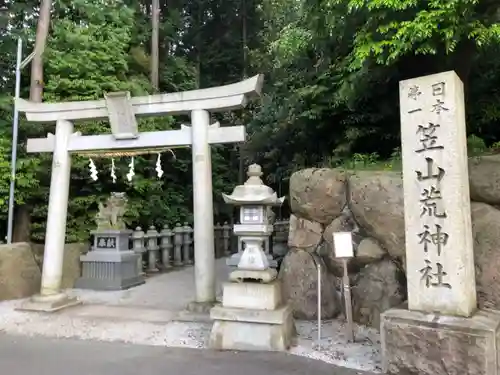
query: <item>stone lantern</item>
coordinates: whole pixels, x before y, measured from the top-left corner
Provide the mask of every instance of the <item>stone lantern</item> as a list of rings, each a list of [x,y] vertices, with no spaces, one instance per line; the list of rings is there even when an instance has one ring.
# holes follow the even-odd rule
[[[240,224],[234,225],[234,232],[244,244],[244,248],[235,270],[229,276],[230,281],[223,284],[222,305],[211,308],[211,317],[214,321],[210,338],[210,347],[221,350],[253,350],[284,351],[288,349],[295,331],[291,307],[282,299],[281,282],[277,278],[277,270],[270,267],[269,256],[264,250],[264,244],[273,231],[269,207],[283,203],[285,197],[279,198],[271,188],[263,184],[261,167],[255,163],[248,168],[248,179],[244,185],[237,186],[231,195],[223,194],[224,202],[240,206]]]
[[[249,166],[247,174],[249,178],[244,185],[240,185],[236,187],[231,195],[223,194],[224,201],[229,204],[235,205],[240,207],[240,224],[234,225],[234,233],[238,238],[238,252],[226,261],[229,266],[238,266],[239,269],[265,269],[278,266],[270,253],[270,237],[273,232],[273,217],[272,206],[280,206],[286,197],[278,198],[275,192],[269,187],[264,184],[261,178],[262,174],[261,167],[256,164]],[[258,262],[252,265],[248,263],[250,261]],[[257,248],[264,249],[258,252]],[[242,251],[247,248],[249,251]],[[262,255],[262,259],[258,259]]]

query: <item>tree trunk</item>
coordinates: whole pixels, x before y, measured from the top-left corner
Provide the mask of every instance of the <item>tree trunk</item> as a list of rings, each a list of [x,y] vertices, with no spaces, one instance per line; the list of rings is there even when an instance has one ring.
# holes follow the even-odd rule
[[[40,102],[42,101],[43,89],[43,54],[48,36],[50,23],[50,16],[52,2],[49,0],[41,0],[40,10],[36,33],[35,48],[35,54],[31,63],[30,99],[31,101]]]
[[[198,90],[201,86],[201,46],[202,38],[201,40],[202,16],[202,9],[201,4],[198,4],[197,14],[196,19],[196,26],[197,24],[196,33],[197,31],[196,38],[196,87]]]
[[[453,67],[458,75],[462,81],[464,86],[465,97],[467,101],[468,94],[469,82],[469,78],[471,70],[474,60],[477,55],[476,46],[473,40],[465,40],[459,44],[454,56]]]
[[[155,92],[158,92],[159,88],[159,25],[160,7],[159,0],[152,0],[151,18],[152,22],[151,52],[151,83]]]
[[[242,49],[243,53],[242,70],[242,76],[244,80],[247,76],[247,63],[248,57],[247,34],[247,5],[246,0],[241,0],[242,34]],[[245,159],[246,151],[243,143],[238,146],[239,156],[239,172],[238,176],[239,184],[243,184],[245,180]]]
[[[171,44],[170,39],[171,35],[165,35],[162,39],[164,43],[163,47],[165,52],[163,53],[164,57],[168,62],[168,58],[170,55]],[[166,19],[170,14],[169,12],[171,8],[171,1],[173,0],[164,0],[162,9],[161,7],[159,12],[163,12],[163,17]],[[176,8],[175,7],[175,3],[173,1],[172,3],[172,9]]]
[[[43,54],[46,44],[48,36],[50,23],[52,0],[41,0],[40,9],[36,33],[34,56],[31,65],[30,94],[30,100],[36,102],[41,102],[43,93]],[[31,206],[26,204],[16,208],[14,220],[13,242],[30,241],[31,217]]]
[[[243,58],[243,68],[242,72],[243,74],[243,78],[247,77],[248,56],[247,33],[247,4],[246,0],[242,0],[242,7],[241,11],[242,21],[242,36]]]

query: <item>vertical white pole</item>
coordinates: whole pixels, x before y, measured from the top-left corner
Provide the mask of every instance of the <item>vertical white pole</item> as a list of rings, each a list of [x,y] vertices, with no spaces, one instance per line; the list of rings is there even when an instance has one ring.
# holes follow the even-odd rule
[[[195,110],[191,112],[192,134],[193,194],[194,235],[195,285],[196,293],[195,302],[202,303],[207,303],[214,302],[216,297],[215,278],[215,260],[214,237],[213,210],[212,176],[211,157],[211,153],[208,136],[210,121],[209,111],[204,110]]]
[[[66,226],[71,166],[71,158],[67,148],[68,142],[70,137],[73,132],[73,124],[65,120],[58,120],[56,124],[55,141],[55,146],[53,156],[46,232],[42,276],[41,297],[48,297],[60,294],[61,288]]]
[[[321,266],[318,262],[317,265],[317,289],[318,297],[317,295],[318,313],[318,336],[317,341],[318,339],[318,343],[317,345],[319,350],[321,347],[321,335],[322,321],[321,312],[322,314],[321,305],[321,291],[322,293],[321,286]]]
[[[343,282],[345,301],[345,306],[347,322],[347,337],[349,342],[354,342],[355,338],[354,330],[354,326],[352,312],[352,304],[351,295],[350,282],[348,273],[347,258],[342,258],[343,266],[343,272],[344,270]]]
[[[14,102],[14,109],[12,129],[13,132],[12,137],[11,168],[11,177],[9,195],[8,223],[7,240],[8,245],[12,243],[13,224],[14,206],[14,195],[15,189],[16,167],[17,157],[18,135],[19,113],[16,102]],[[20,98],[21,63],[22,65],[22,39],[19,37],[17,47],[17,56],[15,76],[15,99]]]

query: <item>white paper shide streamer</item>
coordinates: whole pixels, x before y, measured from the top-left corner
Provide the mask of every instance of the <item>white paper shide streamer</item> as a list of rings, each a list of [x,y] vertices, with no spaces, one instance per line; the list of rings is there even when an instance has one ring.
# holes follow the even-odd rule
[[[162,169],[161,160],[161,153],[158,153],[156,164],[156,168],[155,169],[157,173],[158,178],[161,178],[163,176],[164,172]]]
[[[126,176],[127,180],[130,182],[131,182],[134,175],[135,175],[134,166],[134,158],[132,155],[131,160],[131,161],[128,166],[129,166],[129,171]]]
[[[155,169],[158,178],[160,179],[164,176],[164,171],[162,167],[162,151],[167,151],[171,153],[175,161],[176,159],[175,153],[170,149],[158,149],[154,150],[151,150],[139,152],[135,151],[117,152],[101,154],[99,153],[84,155],[89,158],[89,170],[91,179],[94,181],[98,181],[98,173],[93,157],[110,157],[111,159],[110,176],[114,184],[117,180],[115,158],[118,157],[131,157],[129,165],[128,163],[129,170],[126,176],[127,181],[130,183],[135,175],[135,156],[138,155],[156,153],[157,155]]]
[[[91,157],[90,159],[89,157],[89,166],[90,176],[93,181],[97,181],[98,179],[98,172],[95,164]]]
[[[110,175],[113,183],[116,183],[116,179],[117,179],[116,175],[116,171],[114,158],[112,158],[111,161],[111,171]]]

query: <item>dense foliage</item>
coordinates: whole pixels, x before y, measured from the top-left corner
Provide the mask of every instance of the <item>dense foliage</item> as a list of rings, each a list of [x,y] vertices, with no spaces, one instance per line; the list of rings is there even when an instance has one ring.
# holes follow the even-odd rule
[[[213,177],[217,219],[226,221],[230,212],[220,200],[220,192],[230,190],[242,178],[240,161],[261,163],[272,186],[284,194],[287,190],[287,179],[294,170],[307,166],[342,165],[349,167],[399,168],[399,131],[398,82],[402,79],[453,69],[460,75],[466,86],[470,153],[480,153],[496,148],[500,133],[499,87],[500,79],[500,3],[492,0],[425,1],[417,0],[160,0],[159,63],[159,91],[170,92],[229,83],[257,73],[266,75],[265,92],[261,100],[243,111],[223,115],[218,119],[223,123],[246,123],[250,139],[241,148],[230,146],[213,147]],[[154,92],[150,81],[151,41],[151,0],[57,0],[53,3],[48,42],[43,56],[44,66],[43,101],[100,99],[105,91],[128,90],[134,95]],[[191,155],[189,149],[177,149],[163,155],[164,176],[159,180],[154,172],[156,155],[138,157],[133,184],[124,180],[129,159],[116,159],[118,180],[114,185],[109,174],[111,159],[96,159],[100,179],[95,183],[89,178],[88,159],[74,156],[68,223],[68,241],[84,238],[92,226],[97,202],[112,191],[126,191],[131,209],[127,216],[131,226],[170,223],[191,219]],[[3,79],[0,83],[0,229],[5,230],[10,172],[12,105],[17,37],[21,36],[27,46],[24,58],[33,47],[40,4],[38,0],[2,0],[0,4],[0,67]],[[41,137],[55,130],[53,125],[30,124],[21,119],[16,204],[30,206],[33,239],[43,240],[50,176],[50,155],[26,155],[25,146],[27,137]],[[177,128],[189,119],[164,117],[141,120],[140,128],[144,130]],[[109,133],[108,123],[95,121],[76,125],[85,134]],[[27,67],[23,72],[21,97],[29,97],[29,71]]]

